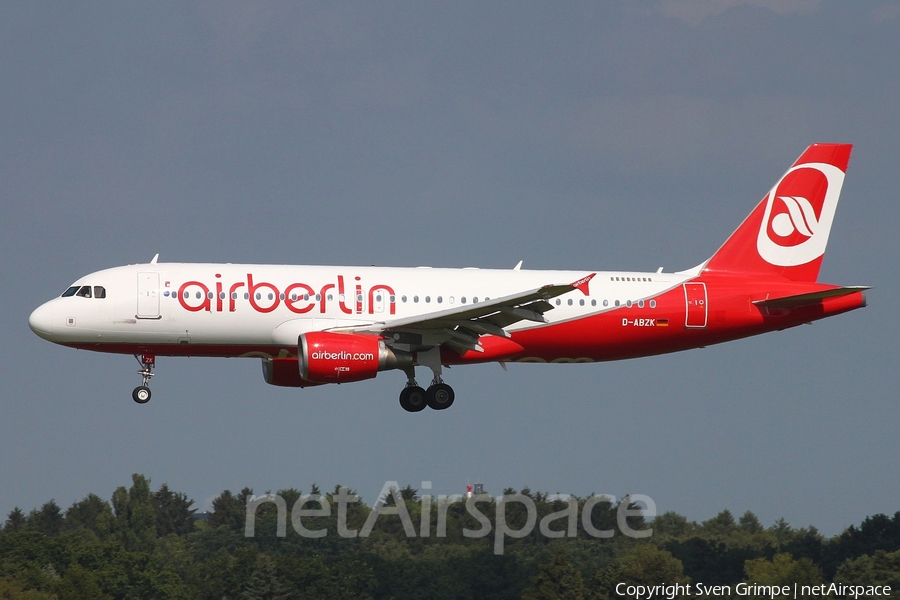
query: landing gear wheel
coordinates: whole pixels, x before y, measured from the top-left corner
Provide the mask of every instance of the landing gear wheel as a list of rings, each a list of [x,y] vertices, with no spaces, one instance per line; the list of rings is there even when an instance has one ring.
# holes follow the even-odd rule
[[[138,386],[133,390],[132,397],[135,402],[139,404],[145,404],[150,400],[151,396],[151,390],[146,386]]]
[[[400,395],[400,403],[402,408],[409,412],[418,412],[424,409],[428,404],[426,400],[426,391],[422,388],[418,386],[411,386],[403,389]]]
[[[438,383],[429,387],[427,391],[427,403],[429,407],[435,410],[443,410],[449,407],[453,404],[455,398],[455,394],[453,390],[449,385],[442,383]]]
[[[137,372],[142,378],[142,384],[134,389],[132,395],[133,400],[139,404],[145,404],[151,399],[151,392],[148,386],[151,378],[154,376],[153,371],[156,361],[154,354],[147,354],[135,355],[135,358],[142,368]]]

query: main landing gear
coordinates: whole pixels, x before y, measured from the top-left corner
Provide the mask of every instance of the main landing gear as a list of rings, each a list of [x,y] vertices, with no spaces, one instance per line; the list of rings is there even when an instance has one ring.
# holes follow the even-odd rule
[[[152,372],[155,367],[155,355],[149,354],[135,355],[136,359],[141,366],[141,368],[137,373],[142,376],[142,384],[134,389],[132,393],[132,397],[135,402],[141,404],[147,403],[151,397],[151,391],[149,387],[149,382],[155,373]]]
[[[450,407],[454,403],[455,393],[451,387],[443,382],[440,375],[440,365],[438,364],[436,369],[432,366],[434,373],[434,378],[427,390],[419,386],[415,379],[413,367],[406,371],[408,379],[406,386],[402,391],[399,398],[401,407],[408,412],[419,412],[427,406],[434,410],[443,410]]]

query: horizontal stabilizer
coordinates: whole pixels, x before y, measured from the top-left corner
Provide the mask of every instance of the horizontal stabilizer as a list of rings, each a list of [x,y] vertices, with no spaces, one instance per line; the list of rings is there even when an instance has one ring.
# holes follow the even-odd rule
[[[826,298],[845,296],[870,289],[870,286],[846,286],[826,290],[777,298],[754,301],[753,304],[761,307],[784,308],[791,308],[805,306],[815,304]]]

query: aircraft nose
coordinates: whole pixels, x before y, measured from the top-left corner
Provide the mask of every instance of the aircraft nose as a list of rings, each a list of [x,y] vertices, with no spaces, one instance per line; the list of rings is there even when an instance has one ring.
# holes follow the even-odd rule
[[[56,312],[49,302],[40,306],[32,312],[29,318],[29,326],[33,332],[42,338],[53,341],[53,331],[59,327],[54,316]]]

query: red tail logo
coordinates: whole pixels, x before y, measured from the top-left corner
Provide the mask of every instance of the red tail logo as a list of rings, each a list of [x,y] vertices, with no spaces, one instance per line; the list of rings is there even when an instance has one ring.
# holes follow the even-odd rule
[[[852,146],[847,144],[815,144],[810,146],[776,184],[751,214],[707,263],[706,269],[713,271],[768,273],[780,275],[796,281],[815,281],[824,255],[850,155]]]
[[[821,163],[809,163],[792,167],[767,196],[765,212],[757,241],[757,248],[761,257],[772,265],[788,267],[805,264],[823,255],[825,250],[845,173],[833,165]]]

